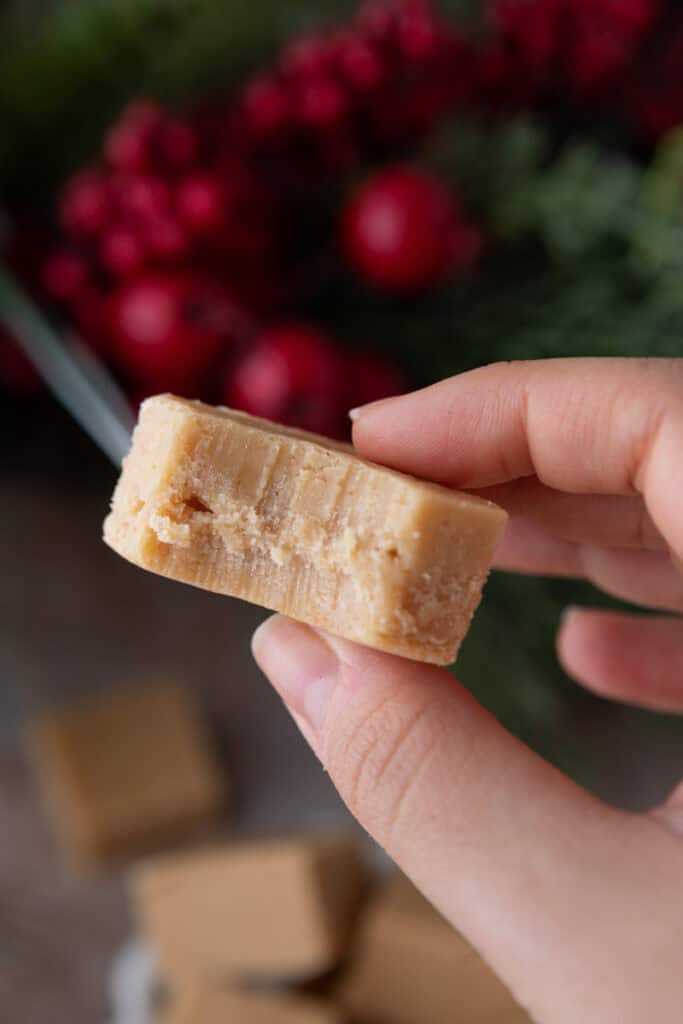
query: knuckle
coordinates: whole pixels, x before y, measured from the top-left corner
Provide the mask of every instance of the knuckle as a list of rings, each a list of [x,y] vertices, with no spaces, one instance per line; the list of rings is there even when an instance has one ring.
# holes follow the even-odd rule
[[[661,534],[655,525],[645,503],[641,497],[626,497],[622,506],[625,511],[624,536],[623,547],[641,549],[646,551],[655,552],[666,550],[666,544]]]
[[[671,603],[671,610],[683,613],[683,562],[674,554],[669,554],[668,556],[674,575],[674,590]],[[681,789],[683,794],[683,783]]]
[[[411,706],[390,697],[357,720],[341,739],[328,748],[328,768],[343,799],[351,811],[369,831],[390,848],[405,825],[414,820],[421,794],[449,757],[449,750],[452,745],[449,726],[449,715],[444,713],[443,702],[433,699]]]

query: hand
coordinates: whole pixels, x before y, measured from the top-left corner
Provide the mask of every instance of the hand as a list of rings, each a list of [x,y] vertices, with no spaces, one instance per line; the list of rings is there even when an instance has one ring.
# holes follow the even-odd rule
[[[504,731],[447,672],[362,648],[276,616],[259,629],[253,642],[257,660],[276,687],[353,813],[448,919],[479,949],[533,1017],[543,1024],[679,1024],[683,1019],[683,786],[663,808],[642,817],[612,809],[587,794]],[[451,486],[486,494],[508,509],[512,518],[497,557],[499,569],[585,577],[611,593],[662,611],[683,612],[683,361],[586,360],[494,365],[443,382],[427,390],[360,409],[354,425],[354,444],[369,459]],[[575,609],[566,616],[558,636],[558,653],[568,672],[597,692],[650,707],[683,711],[683,622],[675,616],[636,616]],[[514,685],[501,658],[501,687]]]

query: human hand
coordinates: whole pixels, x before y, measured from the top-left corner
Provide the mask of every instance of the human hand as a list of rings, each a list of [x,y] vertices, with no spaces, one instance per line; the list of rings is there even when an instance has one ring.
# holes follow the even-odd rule
[[[580,789],[510,735],[446,672],[367,649],[275,616],[254,637],[254,652],[351,810],[441,912],[478,948],[524,1006],[541,1024],[679,1024],[683,1019],[683,785],[659,810],[640,816],[609,808]],[[512,514],[496,560],[499,569],[587,578],[611,593],[657,610],[681,614],[683,601],[683,361],[585,359],[494,365],[443,382],[427,390],[360,409],[354,425],[354,443],[363,456],[415,475],[491,497]],[[558,654],[568,673],[601,694],[662,710],[683,711],[683,622],[674,616],[637,616],[573,609],[564,619],[558,635]],[[501,685],[514,685],[501,657]]]

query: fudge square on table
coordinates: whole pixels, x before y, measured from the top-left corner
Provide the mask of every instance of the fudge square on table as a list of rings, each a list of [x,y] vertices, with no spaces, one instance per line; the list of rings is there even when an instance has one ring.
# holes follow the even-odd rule
[[[204,988],[186,992],[174,999],[168,1012],[162,1019],[162,1024],[250,1024],[343,1024],[340,1012],[327,1004],[311,999],[302,997]]]
[[[88,700],[76,705],[43,713],[30,727],[29,740],[36,770],[58,833],[67,854],[79,865],[94,865],[193,832],[219,816],[227,800],[227,781],[218,763],[198,709],[188,693],[175,684],[157,683]]]
[[[479,601],[507,515],[491,502],[416,479],[358,458],[350,447],[304,432],[285,428],[239,413],[165,395],[146,400],[104,529],[105,542],[129,561],[162,575],[220,593],[241,597],[360,643],[418,660],[444,664],[454,660]]]
[[[237,842],[152,859],[133,868],[131,878],[133,904],[141,932],[155,952],[162,977],[170,988],[180,991],[197,983],[219,984],[228,979],[302,980],[317,977],[335,966],[346,945],[362,893],[366,873],[356,844],[346,839],[297,838],[292,840]]]
[[[363,914],[349,968],[337,991],[337,1002],[353,1018],[368,1024],[497,1024],[531,1024],[530,1019],[498,978],[472,947],[450,926],[403,876],[398,875],[383,886]]]

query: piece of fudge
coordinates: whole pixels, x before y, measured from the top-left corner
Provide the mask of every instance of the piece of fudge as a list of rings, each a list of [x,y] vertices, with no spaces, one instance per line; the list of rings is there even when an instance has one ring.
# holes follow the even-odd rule
[[[72,706],[45,712],[30,725],[29,740],[33,761],[62,845],[73,860],[82,865],[94,865],[174,839],[180,839],[217,818],[226,804],[227,784],[195,702],[177,685],[161,683],[118,692]]]
[[[328,1004],[308,998],[292,996],[203,988],[178,995],[162,1018],[162,1024],[343,1024],[340,1012]]]
[[[476,952],[402,876],[386,884],[369,906],[362,920],[350,966],[337,991],[337,1001],[352,1019],[368,1024],[514,1024],[530,1024],[530,1018],[515,1002],[510,993]]]
[[[305,432],[280,427],[243,414],[165,395],[146,400],[103,531],[106,542],[123,557],[151,571],[219,593],[241,597],[346,638],[413,659],[445,664],[454,660],[478,604],[506,518],[504,511],[484,500],[418,480],[361,459],[348,447]]]
[[[189,853],[152,859],[132,870],[131,883],[134,906],[140,929],[157,956],[161,975],[171,988],[182,988],[189,978],[219,985],[227,978],[308,980],[334,967],[345,947],[364,883],[364,868],[355,844],[347,840],[298,839],[277,841],[232,843]]]

